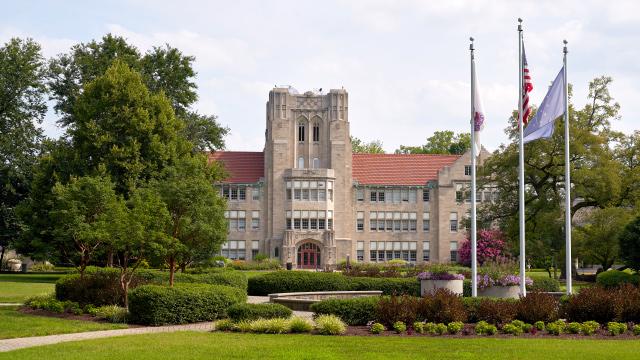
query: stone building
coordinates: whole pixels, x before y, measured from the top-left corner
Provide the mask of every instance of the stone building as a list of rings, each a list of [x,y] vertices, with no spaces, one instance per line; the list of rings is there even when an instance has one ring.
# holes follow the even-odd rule
[[[219,151],[209,154],[210,160],[222,162],[230,176],[220,185],[221,194],[228,200],[229,241],[223,246],[222,255],[232,259],[251,259],[258,254],[266,254],[298,268],[325,268],[349,257],[354,261],[377,262],[400,259],[415,263],[456,261],[458,244],[466,237],[461,225],[468,212],[470,201],[465,190],[470,182],[470,154],[454,155],[352,154],[350,139],[347,90],[334,88],[327,93],[309,92],[300,94],[290,88],[276,88],[270,91],[266,109],[265,147],[262,152]],[[491,190],[478,192],[478,201],[491,201],[494,195]],[[484,150],[479,158],[480,163],[489,154]]]

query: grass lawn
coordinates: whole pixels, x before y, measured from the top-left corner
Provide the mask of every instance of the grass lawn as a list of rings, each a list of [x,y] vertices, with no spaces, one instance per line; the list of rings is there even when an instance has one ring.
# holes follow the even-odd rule
[[[13,282],[36,283],[54,283],[61,277],[67,274],[64,273],[38,274],[25,273],[27,274],[17,273],[2,273],[0,276],[0,282]]]
[[[238,270],[242,273],[248,278],[251,278],[260,275],[276,271],[278,270]]]
[[[69,360],[90,358],[94,360],[105,359],[270,359],[414,359],[584,359],[636,359],[640,348],[640,342],[611,340],[507,339],[476,339],[385,337],[358,337],[354,336],[332,337],[305,335],[266,335],[178,332],[140,335],[67,343],[26,349],[0,354],[0,359],[60,359]]]
[[[0,281],[0,303],[22,303],[27,298],[36,295],[40,295],[54,292],[55,284],[48,283],[8,282]]]
[[[0,307],[0,339],[58,334],[115,329],[125,328],[128,326],[121,324],[100,323],[88,321],[73,320],[24,314],[17,311],[17,307]]]

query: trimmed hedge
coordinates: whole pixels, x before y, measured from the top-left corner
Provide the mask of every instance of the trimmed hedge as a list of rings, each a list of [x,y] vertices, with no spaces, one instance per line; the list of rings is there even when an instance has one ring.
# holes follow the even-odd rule
[[[108,305],[117,305],[124,306],[123,295],[119,280],[120,271],[116,268],[106,268],[88,267],[82,280],[77,273],[61,277],[56,283],[55,290],[57,299],[63,301],[74,301],[83,305],[90,304],[97,306]],[[238,288],[246,292],[247,286],[247,278],[243,273],[232,271],[221,271],[201,274],[193,274],[175,273],[175,283],[199,283],[230,286]],[[151,284],[168,285],[169,273],[155,270],[143,270],[136,271],[130,286],[130,290],[144,284]]]
[[[640,276],[617,270],[610,270],[599,273],[596,278],[596,282],[597,284],[607,288],[613,288],[623,284],[639,285]]]
[[[377,319],[376,311],[380,298],[376,296],[368,296],[349,299],[329,299],[316,303],[312,304],[310,308],[314,313],[319,315],[324,314],[332,314],[338,316],[349,325],[366,325],[369,321],[373,321]]]
[[[235,304],[228,308],[227,313],[229,318],[236,322],[246,320],[281,318],[288,318],[292,315],[292,311],[284,305],[267,303],[261,304],[255,304],[241,303],[239,304]]]
[[[533,280],[533,284],[531,286],[527,286],[527,291],[554,292],[560,292],[560,284],[558,280],[553,278],[546,277],[544,278],[537,278]]]
[[[129,311],[131,316],[130,320],[132,323],[155,326],[169,324],[182,324],[215,320],[226,316],[228,308],[235,304],[246,302],[246,295],[241,289],[220,285],[198,284],[176,284],[173,288],[156,285],[142,285],[132,290],[129,295]]]
[[[420,286],[419,282],[412,278],[380,278],[358,277],[347,277],[338,273],[329,273],[298,271],[279,271],[251,277],[248,281],[248,295],[263,296],[273,293],[298,292],[329,291],[358,291],[379,290],[386,294],[400,294],[419,295],[420,290]]]

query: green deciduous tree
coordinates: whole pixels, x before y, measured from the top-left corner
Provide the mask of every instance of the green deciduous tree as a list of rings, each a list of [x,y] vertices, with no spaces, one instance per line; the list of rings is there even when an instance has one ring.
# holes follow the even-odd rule
[[[122,200],[118,198],[113,188],[113,183],[106,177],[86,177],[72,178],[70,182],[65,185],[58,183],[53,187],[54,207],[50,214],[54,227],[53,232],[55,248],[62,254],[66,260],[72,263],[78,268],[80,275],[84,276],[84,270],[89,264],[95,252],[102,246],[111,241],[110,223],[117,220],[123,204]]]
[[[22,225],[15,211],[16,207],[28,194],[32,177],[32,169],[36,161],[42,139],[42,131],[39,126],[47,109],[45,101],[46,89],[44,83],[44,64],[39,45],[30,39],[24,40],[14,38],[0,47],[0,265],[4,257],[5,250],[21,233]]]
[[[621,258],[627,266],[637,271],[640,271],[640,217],[637,217],[629,223],[627,225],[621,233],[619,237],[620,244],[620,249],[623,249],[620,254]]]
[[[50,61],[48,72],[48,82],[57,111],[61,116],[59,123],[64,126],[75,127],[75,104],[84,91],[87,85],[101,76],[117,61],[127,64],[131,69],[141,74],[142,80],[151,93],[157,94],[161,92],[167,97],[177,117],[186,124],[181,130],[184,136],[191,141],[195,151],[222,149],[224,145],[224,137],[229,131],[218,123],[215,116],[200,115],[189,108],[197,101],[197,88],[194,81],[195,73],[193,69],[194,57],[184,55],[177,49],[169,46],[155,47],[143,55],[137,48],[127,43],[124,38],[107,33],[101,40],[78,44],[72,47],[70,53],[62,54]]]
[[[162,93],[156,94],[150,93],[144,84],[140,75],[123,62],[115,61],[106,72],[87,85],[83,93],[78,97],[73,105],[74,124],[68,130],[74,149],[81,158],[86,160],[86,172],[93,172],[100,166],[104,166],[116,185],[116,190],[127,197],[129,192],[158,175],[162,169],[173,164],[181,156],[190,151],[190,144],[179,135],[184,125],[176,118],[169,101]]]
[[[619,105],[614,102],[607,89],[612,78],[600,77],[590,83],[589,102],[583,109],[577,109],[570,103],[570,161],[573,198],[579,200],[572,203],[571,216],[582,208],[615,206],[620,203],[623,196],[620,174],[622,170],[621,164],[613,157],[612,143],[616,138],[611,130],[611,121],[618,118]],[[539,253],[529,251],[534,260],[555,257],[563,247],[564,171],[564,143],[563,120],[557,120],[554,135],[549,139],[538,140],[525,145],[525,173],[526,235],[529,249],[538,249]],[[484,164],[480,171],[479,187],[491,184],[497,187],[500,196],[495,203],[484,206],[479,210],[479,216],[496,221],[515,245],[518,237],[518,176],[517,115],[514,111],[510,119],[510,125],[506,131],[513,143],[501,146]]]
[[[470,133],[462,133],[456,134],[452,131],[447,130],[445,131],[436,131],[431,137],[427,138],[426,144],[421,146],[408,146],[402,145],[394,152],[404,154],[463,154],[470,149]]]
[[[221,179],[223,173],[220,167],[208,165],[205,157],[201,155],[181,159],[175,166],[165,169],[162,178],[152,184],[164,202],[170,215],[165,228],[165,233],[168,240],[165,250],[164,256],[170,272],[169,285],[173,286],[174,274],[178,265],[183,269],[194,261],[208,258],[215,252],[219,250],[222,243],[226,241],[227,226],[224,214],[226,204],[212,184]]]
[[[615,262],[618,259],[620,251],[619,242],[619,235],[632,218],[629,209],[611,207],[602,209],[595,209],[589,215],[586,224],[575,228],[575,236],[578,249],[578,254],[590,261],[601,265],[603,271],[608,270]]]
[[[363,141],[358,138],[351,136],[351,140],[352,150],[353,153],[362,153],[381,154],[385,153],[385,152],[382,146],[382,141],[378,140],[374,140],[368,143]]]

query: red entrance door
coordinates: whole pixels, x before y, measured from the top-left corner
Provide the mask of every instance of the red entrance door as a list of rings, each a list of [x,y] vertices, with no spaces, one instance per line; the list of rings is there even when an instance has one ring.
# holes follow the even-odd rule
[[[305,243],[298,247],[297,256],[297,267],[301,269],[315,269],[321,267],[321,257],[320,248],[316,244],[310,243]]]

